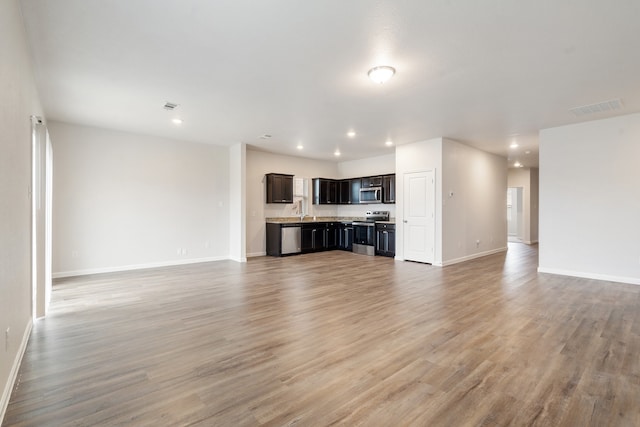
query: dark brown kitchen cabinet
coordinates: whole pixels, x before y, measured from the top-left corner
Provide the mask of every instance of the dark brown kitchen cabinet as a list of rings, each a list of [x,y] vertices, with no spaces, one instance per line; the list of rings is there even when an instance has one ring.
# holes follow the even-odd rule
[[[325,248],[329,250],[337,249],[339,241],[339,229],[340,223],[335,223],[331,222],[326,224],[326,228]]]
[[[338,228],[338,249],[347,251],[351,252],[353,247],[353,225],[350,223],[341,223]]]
[[[393,257],[395,256],[395,224],[382,223],[376,223],[375,227],[376,231],[375,240],[375,254],[384,256]]]
[[[339,204],[352,204],[351,181],[347,179],[339,181]]]
[[[359,177],[354,179],[346,179],[339,181],[338,188],[339,186],[339,204],[359,204],[360,196],[361,180]]]
[[[319,251],[327,249],[327,223],[312,223],[310,224],[302,224],[301,235],[301,251],[304,253]]]
[[[370,177],[365,177],[361,178],[361,184],[362,188],[379,187],[383,186],[382,185],[382,177],[380,176],[374,176]]]
[[[382,176],[383,198],[383,203],[395,203],[395,174],[388,175]]]
[[[313,181],[313,204],[339,204],[339,198],[338,181],[330,179],[319,178],[315,178]]]
[[[293,203],[293,175],[271,173],[265,175],[266,179],[266,203]]]

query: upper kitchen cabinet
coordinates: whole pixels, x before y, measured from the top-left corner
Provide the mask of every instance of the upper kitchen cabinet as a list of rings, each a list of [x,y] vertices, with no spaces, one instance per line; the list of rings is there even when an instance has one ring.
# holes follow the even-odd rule
[[[395,203],[395,193],[396,181],[395,174],[389,174],[391,175],[386,175],[382,177],[383,199],[383,203]]]
[[[313,204],[339,204],[338,186],[338,182],[334,180],[321,178],[313,178]]]
[[[271,173],[265,175],[266,179],[266,203],[293,203],[293,175]]]
[[[381,187],[382,185],[382,176],[374,176],[370,177],[365,177],[361,178],[361,182],[362,188]]]
[[[358,204],[361,184],[361,178],[356,178],[354,179],[346,179],[339,181],[339,204]]]

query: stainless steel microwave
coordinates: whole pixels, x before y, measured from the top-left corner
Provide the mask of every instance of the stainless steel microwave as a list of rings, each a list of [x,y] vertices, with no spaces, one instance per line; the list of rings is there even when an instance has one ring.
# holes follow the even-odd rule
[[[382,187],[370,187],[366,188],[360,188],[360,204],[367,204],[382,203]]]

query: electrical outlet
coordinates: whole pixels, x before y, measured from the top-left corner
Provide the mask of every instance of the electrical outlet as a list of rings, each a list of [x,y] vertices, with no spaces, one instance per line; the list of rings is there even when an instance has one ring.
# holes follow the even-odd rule
[[[7,327],[6,331],[5,332],[5,352],[8,351],[9,347],[10,331],[10,327]]]
[[[476,240],[476,246],[479,247],[481,242],[480,240]]]

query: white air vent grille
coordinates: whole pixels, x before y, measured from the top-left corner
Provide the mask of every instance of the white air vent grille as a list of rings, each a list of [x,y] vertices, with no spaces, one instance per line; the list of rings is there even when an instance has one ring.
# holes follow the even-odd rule
[[[163,107],[165,110],[172,111],[179,105],[174,103],[168,102],[166,102]]]
[[[586,115],[607,112],[618,110],[622,109],[623,105],[621,99],[616,99],[588,105],[572,108],[569,111],[578,117]]]

